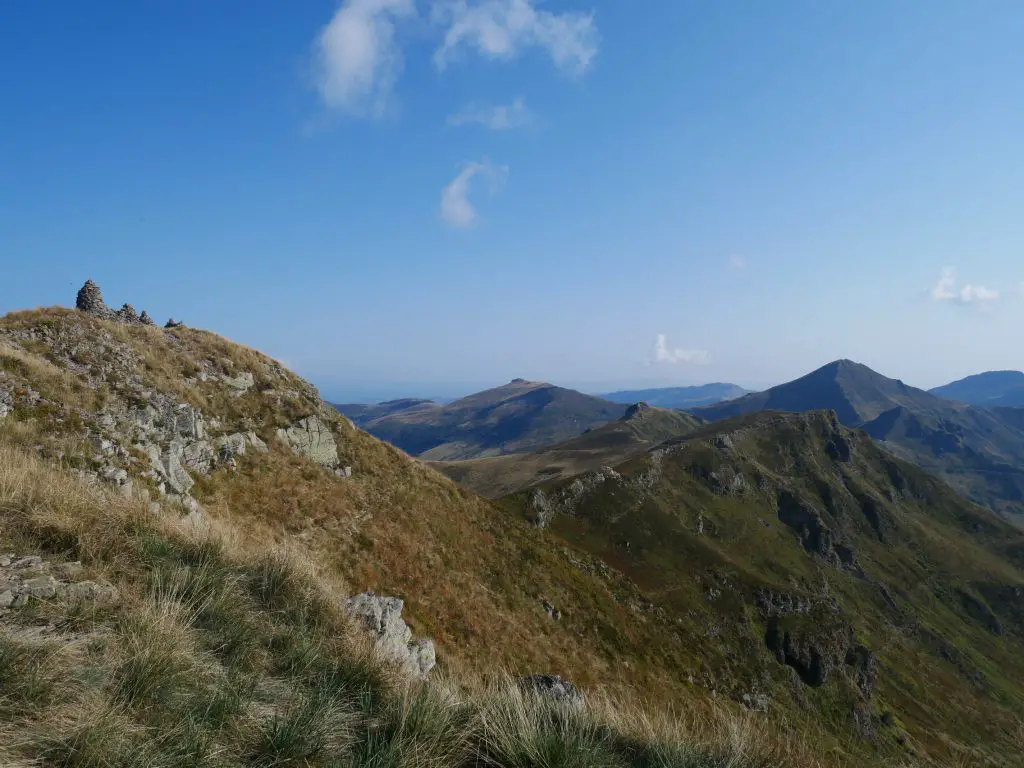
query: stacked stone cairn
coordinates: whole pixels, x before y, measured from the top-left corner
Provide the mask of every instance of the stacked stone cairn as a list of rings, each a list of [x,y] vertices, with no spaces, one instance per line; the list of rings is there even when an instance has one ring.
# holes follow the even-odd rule
[[[151,316],[145,310],[140,314],[130,304],[126,303],[117,311],[112,310],[105,304],[100,287],[90,278],[78,292],[76,300],[76,308],[81,311],[92,316],[107,320],[111,320],[127,324],[139,324],[151,326],[156,325]]]

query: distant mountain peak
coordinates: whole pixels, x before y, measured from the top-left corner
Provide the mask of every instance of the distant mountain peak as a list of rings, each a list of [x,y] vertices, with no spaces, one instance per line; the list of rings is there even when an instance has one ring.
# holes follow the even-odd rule
[[[628,420],[640,417],[645,413],[651,410],[651,406],[644,402],[639,402],[628,407],[621,420]]]

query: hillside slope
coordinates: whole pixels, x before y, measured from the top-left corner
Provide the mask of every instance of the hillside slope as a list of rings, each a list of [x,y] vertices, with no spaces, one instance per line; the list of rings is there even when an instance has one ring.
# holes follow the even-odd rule
[[[432,466],[462,485],[490,498],[497,498],[543,483],[618,464],[668,439],[682,436],[702,422],[690,414],[678,411],[648,407],[643,403],[632,406],[622,418],[567,441],[529,453],[518,453],[497,457],[449,462],[430,462]]]
[[[749,393],[750,391],[736,385],[727,383],[710,383],[705,385],[631,390],[623,390],[601,395],[602,398],[618,403],[630,404],[640,402],[645,402],[654,407],[682,409],[689,409],[733,399]]]
[[[1003,411],[979,408],[945,399],[885,377],[860,364],[841,359],[789,383],[723,403],[694,410],[700,416],[714,421],[764,410],[801,412],[819,409],[834,409],[843,424],[862,428],[896,454],[938,474],[975,501],[1014,518],[1024,513],[1024,429]]]
[[[503,501],[509,508],[599,558],[634,582],[644,593],[644,603],[634,608],[647,624],[677,636],[675,642],[648,651],[702,684],[782,707],[787,698],[821,719],[867,733],[877,746],[898,746],[909,732],[925,750],[953,744],[962,765],[1021,763],[1019,725],[1024,706],[1024,537],[986,510],[965,502],[937,479],[881,450],[866,434],[842,428],[833,412],[804,414],[761,413],[709,425],[620,466],[517,494]]]
[[[407,408],[386,403],[353,416],[355,423],[377,437],[425,459],[438,461],[467,459],[533,450],[565,440],[621,417],[626,407],[571,390],[547,384],[517,379],[506,385],[474,394],[445,405],[420,401]]]
[[[539,508],[531,491],[493,505],[355,427],[320,400],[314,388],[266,357],[202,330],[161,329],[57,309],[10,314],[0,320],[0,555],[42,558],[55,569],[77,559],[92,582],[110,581],[128,600],[76,609],[45,598],[46,576],[18,583],[45,596],[0,612],[0,632],[17,638],[0,652],[0,677],[31,693],[34,678],[11,678],[17,670],[56,669],[74,683],[80,667],[7,663],[40,633],[60,642],[52,659],[85,659],[81,688],[51,703],[64,748],[24,708],[16,713],[20,738],[2,748],[79,749],[143,742],[161,751],[189,743],[210,758],[160,758],[160,765],[267,764],[303,764],[302,754],[281,758],[282,737],[317,731],[319,704],[336,702],[323,666],[354,658],[340,643],[344,630],[314,602],[289,592],[292,576],[257,566],[268,548],[311,562],[326,603],[366,590],[401,598],[413,633],[436,641],[438,676],[464,680],[464,671],[562,674],[593,695],[701,714],[714,702],[735,713],[752,710],[765,748],[777,753],[760,765],[812,765],[779,755],[797,735],[828,764],[1010,764],[1020,709],[1020,537],[988,513],[966,504],[944,486],[820,416],[755,420],[757,424],[705,427],[695,438],[633,458],[616,472],[581,475],[544,491]],[[740,757],[648,759],[640,744],[585,727],[619,757],[598,759],[555,737],[568,731],[542,716],[536,742],[563,750],[548,765],[719,765]],[[120,657],[137,619],[158,621],[156,635],[173,643],[171,679],[124,702],[120,685],[147,655]],[[380,723],[425,721],[391,716],[371,696],[346,733],[381,738]],[[183,740],[193,706],[203,701],[217,718]],[[443,759],[436,765],[537,765],[548,759],[528,756],[480,763]],[[270,742],[221,729],[216,723],[254,723]],[[91,627],[113,638],[106,645],[74,644]],[[210,681],[210,690],[178,689],[187,680]],[[329,764],[330,740],[312,764]]]
[[[930,390],[928,392],[940,397],[982,407],[1011,407],[1024,406],[1024,372],[1007,370],[986,372],[970,376]]]

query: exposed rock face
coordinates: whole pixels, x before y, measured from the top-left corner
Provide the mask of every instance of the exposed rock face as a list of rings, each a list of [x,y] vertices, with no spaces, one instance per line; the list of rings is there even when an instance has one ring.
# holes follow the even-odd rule
[[[522,691],[536,694],[562,702],[573,704],[581,704],[584,697],[581,691],[570,682],[557,675],[541,674],[536,674],[519,679],[518,686]]]
[[[1,419],[7,416],[13,411],[14,403],[13,395],[7,389],[0,388],[0,419]]]
[[[139,322],[144,325],[151,326],[157,325],[147,311],[143,310],[139,318]]]
[[[402,618],[404,602],[399,598],[363,593],[347,600],[346,607],[347,612],[362,623],[373,635],[378,649],[382,655],[399,663],[414,676],[424,676],[435,666],[436,660],[433,642],[428,639],[413,641],[411,630]]]
[[[105,319],[114,319],[114,312],[107,307],[104,301],[101,290],[97,284],[91,279],[88,279],[78,293],[76,299],[76,308],[81,311],[91,315]]]
[[[80,577],[82,568],[80,563],[51,564],[37,555],[20,557],[11,554],[0,555],[0,612],[25,605],[34,598],[47,600],[56,598],[73,602],[92,600],[103,602],[113,602],[119,598],[116,588],[106,582],[76,581]]]
[[[328,425],[317,416],[310,416],[298,422],[288,429],[279,429],[277,434],[279,439],[291,448],[294,453],[306,456],[321,465],[332,469],[339,467],[339,458],[336,443]]]
[[[245,393],[254,386],[255,382],[254,376],[252,372],[246,371],[233,377],[224,377],[224,382],[239,394]]]

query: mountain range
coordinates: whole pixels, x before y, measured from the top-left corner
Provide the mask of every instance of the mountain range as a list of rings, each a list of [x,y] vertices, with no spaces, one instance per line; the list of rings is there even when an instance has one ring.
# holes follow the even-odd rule
[[[685,410],[736,398],[749,393],[749,391],[734,384],[724,383],[710,383],[695,386],[625,390],[599,395],[604,399],[618,403],[631,404],[643,402],[655,407],[681,409]]]
[[[619,418],[626,412],[626,406],[545,383],[515,379],[507,384],[468,396],[447,404],[440,404],[423,400],[398,400],[371,406],[336,405],[337,409],[373,435],[424,459],[440,461],[486,457],[533,450],[565,440]]]
[[[973,500],[1015,517],[1024,512],[1024,433],[1015,413],[976,407],[950,400],[880,375],[866,366],[847,360],[839,360],[786,384],[720,404],[695,409],[693,413],[712,421],[765,410],[802,412],[818,409],[834,409],[843,425],[862,428],[892,452],[938,474]]]
[[[930,390],[931,393],[944,398],[982,407],[1024,407],[1024,372],[1008,370],[987,372],[970,376],[940,387]]]

